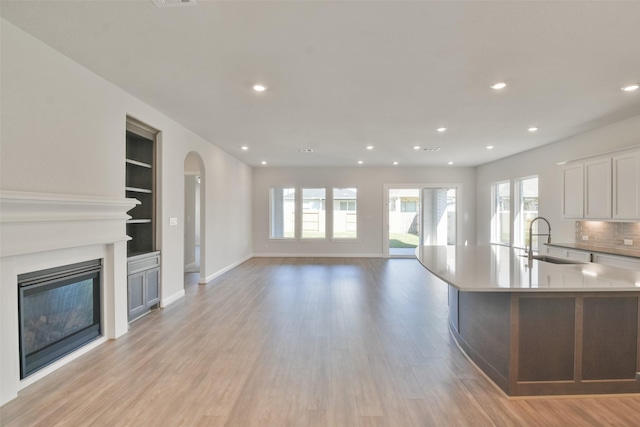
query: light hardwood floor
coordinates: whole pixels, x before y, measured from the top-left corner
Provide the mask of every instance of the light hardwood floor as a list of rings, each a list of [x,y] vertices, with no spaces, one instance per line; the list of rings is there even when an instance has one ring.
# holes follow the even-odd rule
[[[640,426],[640,397],[563,398],[507,400],[468,362],[451,339],[447,327],[447,287],[428,273],[415,259],[251,259],[206,286],[186,284],[186,297],[165,309],[155,311],[131,325],[130,333],[117,340],[108,342],[20,392],[19,397],[0,409],[1,426],[293,426],[549,426]]]

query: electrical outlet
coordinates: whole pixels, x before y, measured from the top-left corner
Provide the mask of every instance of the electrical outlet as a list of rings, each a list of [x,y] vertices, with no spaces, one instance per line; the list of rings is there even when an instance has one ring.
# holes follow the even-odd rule
[[[169,221],[169,225],[172,226],[176,226],[178,223],[178,219],[176,218],[170,218]]]
[[[633,240],[629,239],[624,239],[624,245],[631,246],[633,246]]]
[[[587,241],[589,240],[589,236],[587,235],[583,235],[582,238],[583,241]]]

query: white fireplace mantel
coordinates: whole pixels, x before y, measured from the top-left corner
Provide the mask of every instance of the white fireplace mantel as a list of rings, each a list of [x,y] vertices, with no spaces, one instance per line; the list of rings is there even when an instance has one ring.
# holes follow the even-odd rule
[[[51,194],[2,190],[0,196],[0,406],[16,397],[19,390],[79,356],[85,351],[79,350],[26,379],[21,381],[19,371],[17,276],[21,274],[93,259],[103,259],[102,289],[103,340],[116,338],[128,331],[127,312],[126,253],[126,220],[131,217],[126,213],[139,203],[136,199],[60,194]]]
[[[1,257],[87,245],[128,240],[125,233],[125,221],[131,217],[126,213],[141,202],[134,199],[25,192],[2,190],[0,194],[0,253]]]

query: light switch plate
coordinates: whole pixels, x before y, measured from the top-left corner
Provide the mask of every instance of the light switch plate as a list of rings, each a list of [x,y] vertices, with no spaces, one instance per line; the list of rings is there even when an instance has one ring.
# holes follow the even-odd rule
[[[624,239],[624,245],[631,246],[633,246],[633,240],[629,239]]]
[[[170,218],[169,221],[169,225],[172,226],[176,226],[178,223],[178,219],[176,218]]]
[[[589,240],[589,236],[587,235],[583,235],[582,238],[583,241],[587,241]]]

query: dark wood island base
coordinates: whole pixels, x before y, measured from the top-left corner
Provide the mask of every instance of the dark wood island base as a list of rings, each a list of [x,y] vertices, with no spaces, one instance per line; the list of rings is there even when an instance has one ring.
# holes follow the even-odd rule
[[[449,285],[449,322],[451,332],[463,350],[489,378],[510,396],[634,393],[640,392],[640,298],[637,292],[484,292],[461,291]]]

